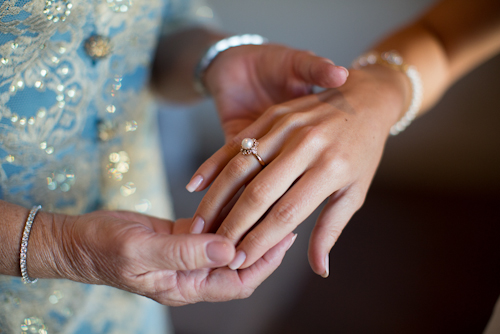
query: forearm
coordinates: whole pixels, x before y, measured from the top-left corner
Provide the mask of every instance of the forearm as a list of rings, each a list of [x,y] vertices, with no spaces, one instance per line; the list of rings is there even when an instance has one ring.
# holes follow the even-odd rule
[[[60,278],[57,268],[58,249],[56,247],[56,241],[60,237],[59,233],[62,222],[49,213],[39,211],[35,218],[30,234],[27,258],[28,271],[29,277],[40,278]],[[0,211],[2,214],[0,217],[0,275],[21,276],[19,261],[20,259],[20,247],[23,231],[29,210],[25,208],[4,201],[0,201]]]
[[[194,90],[193,81],[194,70],[196,65],[210,45],[227,36],[220,33],[201,28],[192,28],[169,35],[163,37],[158,46],[152,69],[151,83],[153,90],[159,94],[162,98],[177,102],[189,102],[200,98],[200,94]]]
[[[427,110],[436,103],[445,91],[462,76],[476,67],[500,51],[500,2],[489,0],[479,0],[472,3],[467,0],[447,0],[441,2],[431,9],[412,24],[396,32],[375,45],[373,49],[379,52],[396,50],[400,53],[407,64],[416,66],[421,76],[424,90],[421,113]]]

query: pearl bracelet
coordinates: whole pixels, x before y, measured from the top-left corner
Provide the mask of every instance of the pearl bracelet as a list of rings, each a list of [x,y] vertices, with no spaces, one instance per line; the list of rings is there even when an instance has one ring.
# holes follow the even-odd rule
[[[208,96],[209,94],[204,83],[203,78],[206,70],[217,56],[222,52],[230,48],[245,45],[262,45],[269,41],[265,38],[256,34],[245,34],[243,35],[236,35],[220,40],[209,47],[209,48],[196,66],[194,76],[194,87],[196,91],[203,95]]]
[[[405,64],[401,56],[395,51],[384,52],[379,56],[375,51],[370,51],[354,60],[352,66],[357,69],[367,66],[377,64],[397,70],[404,73],[410,81],[412,93],[411,101],[407,110],[399,121],[391,127],[390,132],[391,135],[396,135],[405,130],[416,117],[420,109],[423,97],[423,87],[419,72],[417,71],[416,67]]]
[[[33,206],[26,221],[23,234],[22,236],[20,254],[20,267],[22,276],[22,280],[24,284],[35,283],[39,280],[30,278],[27,272],[27,255],[28,243],[32,225],[34,221],[37,212],[43,207],[40,205],[37,206]]]

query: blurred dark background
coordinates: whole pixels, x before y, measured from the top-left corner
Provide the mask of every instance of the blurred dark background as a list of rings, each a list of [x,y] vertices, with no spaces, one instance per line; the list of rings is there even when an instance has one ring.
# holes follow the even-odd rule
[[[500,55],[466,76],[449,91],[436,107],[401,134],[389,140],[380,167],[364,205],[347,226],[331,253],[330,278],[324,279],[313,274],[307,261],[308,238],[318,212],[296,229],[299,235],[280,268],[249,299],[218,304],[205,303],[170,309],[177,334],[361,333],[482,333],[500,291]],[[211,0],[209,4],[225,31],[233,33],[259,33],[276,42],[311,50],[348,68],[353,59],[386,33],[407,22],[434,2],[428,0],[384,1],[352,0],[249,0],[245,1]],[[189,194],[184,188],[197,167],[224,143],[215,111],[209,100],[195,107],[166,106],[160,116],[167,168],[178,218],[192,216],[203,194]]]

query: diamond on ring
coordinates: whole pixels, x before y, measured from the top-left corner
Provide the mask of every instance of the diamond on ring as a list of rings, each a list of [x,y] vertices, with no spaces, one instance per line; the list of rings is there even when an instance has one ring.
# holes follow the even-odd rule
[[[261,158],[257,152],[258,142],[255,138],[246,138],[242,140],[241,147],[240,151],[241,151],[243,155],[250,155],[250,154],[254,155],[262,166],[266,165],[262,158]]]

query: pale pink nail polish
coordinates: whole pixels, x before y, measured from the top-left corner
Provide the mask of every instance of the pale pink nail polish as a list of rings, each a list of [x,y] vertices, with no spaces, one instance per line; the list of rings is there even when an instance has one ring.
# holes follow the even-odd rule
[[[198,234],[202,233],[205,223],[203,219],[199,216],[196,216],[191,226],[190,231],[191,234]]]
[[[246,253],[241,250],[237,252],[233,260],[228,266],[230,269],[235,270],[239,269],[246,259]]]
[[[321,275],[323,278],[327,278],[329,275],[329,255],[328,253],[325,257],[324,263],[325,265],[325,272]]]
[[[349,72],[347,68],[340,66],[337,67],[340,68],[344,70],[346,74],[346,79],[349,75]]]
[[[196,191],[203,181],[203,177],[201,175],[197,175],[187,184],[186,188],[189,192],[193,192]]]
[[[299,234],[295,234],[292,239],[287,249],[287,251],[291,248],[295,241],[298,235]]]

